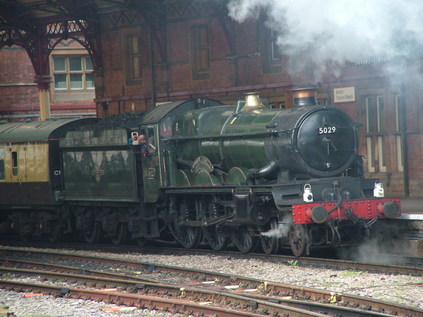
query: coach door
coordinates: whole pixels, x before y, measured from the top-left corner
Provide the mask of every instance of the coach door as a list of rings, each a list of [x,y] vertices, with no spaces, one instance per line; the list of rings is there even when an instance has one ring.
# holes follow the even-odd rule
[[[158,147],[158,142],[157,125],[152,125],[147,127],[140,130],[146,135],[147,141],[147,147],[148,151],[147,155],[142,157],[142,164],[144,187],[144,202],[156,202],[158,198],[159,187],[160,183],[160,176],[159,157],[160,153]]]

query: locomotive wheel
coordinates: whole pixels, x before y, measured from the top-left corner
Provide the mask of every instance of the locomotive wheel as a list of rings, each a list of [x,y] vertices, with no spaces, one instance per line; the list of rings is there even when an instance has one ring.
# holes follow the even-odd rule
[[[223,233],[223,228],[219,226],[214,225],[204,228],[204,236],[206,240],[212,249],[216,251],[220,251],[226,249],[229,243],[229,237],[225,235],[224,231]]]
[[[143,247],[146,245],[147,240],[144,238],[136,238],[135,240],[138,245],[138,246]]]
[[[291,247],[291,249],[295,257],[299,257],[305,255],[308,242],[308,237],[306,227],[305,225],[297,224],[292,224],[289,231],[289,243]]]
[[[279,249],[279,239],[276,234],[269,236],[265,235],[261,235],[260,237],[261,245],[263,249],[263,251],[267,254],[276,254]],[[277,220],[273,219],[270,223],[270,231],[272,231],[278,228]]]
[[[99,239],[100,241],[101,231],[101,226],[99,222],[95,222],[92,227],[90,232],[85,232],[84,234],[84,238],[87,243],[92,244],[98,243]]]
[[[196,228],[176,225],[173,230],[173,233],[175,238],[183,247],[188,249],[193,248],[197,246],[201,237],[201,232],[200,228]]]
[[[53,221],[52,223],[51,221],[51,229],[48,235],[48,240],[53,243],[56,242],[57,242],[61,239],[62,235],[62,228],[57,221]]]
[[[115,235],[111,237],[111,240],[114,245],[118,245],[126,243],[128,231],[127,233],[127,227],[125,223],[119,223],[117,228],[116,231]]]
[[[234,230],[232,233],[231,238],[232,236],[232,241],[241,253],[246,253],[250,252],[255,249],[258,240],[254,238],[248,230],[248,229],[244,227],[240,227],[240,228]]]
[[[181,244],[183,247],[188,249],[196,247],[200,241],[201,237],[201,228],[185,226],[182,222],[187,220],[187,217],[190,213],[190,206],[184,201],[180,203],[179,208],[176,215],[174,214],[170,227],[171,231],[177,242]]]
[[[211,226],[204,227],[203,231],[204,237],[212,249],[216,251],[220,251],[226,249],[229,243],[229,239],[228,235],[224,232],[224,228],[218,225],[209,225]],[[204,214],[205,221],[224,215],[224,211],[219,212],[218,206],[212,201],[208,202],[204,199],[201,199],[198,204],[200,210],[200,214]]]

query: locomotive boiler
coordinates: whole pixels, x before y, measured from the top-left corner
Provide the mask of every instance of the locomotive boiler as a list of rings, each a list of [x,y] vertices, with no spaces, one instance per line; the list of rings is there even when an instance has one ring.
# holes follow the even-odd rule
[[[330,177],[339,175],[352,165],[357,158],[356,126],[345,113],[334,107],[299,107],[284,111],[268,109],[260,100],[257,94],[248,94],[245,101],[240,101],[236,107],[230,106],[222,106],[198,110],[194,112],[182,114],[175,119],[175,141],[179,138],[178,145],[184,148],[180,158],[184,160],[192,161],[201,156],[208,158],[213,165],[217,165],[226,170],[236,166],[248,169],[258,169],[254,177],[259,178],[263,176],[268,179],[276,178],[284,173],[290,179],[317,177]]]

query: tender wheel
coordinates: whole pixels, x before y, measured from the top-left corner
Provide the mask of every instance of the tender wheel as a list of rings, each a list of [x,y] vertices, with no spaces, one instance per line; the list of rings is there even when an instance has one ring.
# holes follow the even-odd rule
[[[91,231],[87,232],[84,233],[84,238],[87,243],[92,244],[98,243],[100,239],[101,233],[101,227],[100,223],[96,222],[92,225]]]
[[[127,227],[125,223],[119,223],[114,236],[110,238],[112,239],[111,240],[114,245],[118,245],[126,243],[128,231],[127,233]]]
[[[137,244],[141,247],[144,247],[146,245],[147,241],[147,239],[143,238],[136,238],[135,240]]]
[[[295,257],[299,257],[305,255],[307,247],[308,241],[308,236],[307,232],[306,227],[305,225],[297,224],[292,224],[289,231],[289,243],[291,247],[291,249]]]
[[[175,238],[183,247],[188,249],[196,247],[200,241],[201,237],[201,228],[197,227],[191,227],[184,225],[184,222],[196,219],[195,208],[189,205],[186,201],[182,201],[179,205],[177,212],[173,214],[172,220],[170,225],[170,229],[172,233]]]
[[[62,228],[57,221],[53,221],[50,225],[51,226],[50,231],[48,235],[48,240],[51,242],[57,242],[61,239],[62,235]]]
[[[274,231],[278,228],[277,220],[276,219],[272,219],[269,225],[269,229],[268,233],[265,233],[260,236],[261,245],[263,249],[263,251],[267,254],[276,254],[279,249],[279,238],[277,234],[278,233]]]
[[[257,245],[257,239],[253,238],[253,237],[246,227],[241,227],[237,229],[235,229],[232,233],[232,241],[238,249],[240,252],[245,253],[251,252]]]

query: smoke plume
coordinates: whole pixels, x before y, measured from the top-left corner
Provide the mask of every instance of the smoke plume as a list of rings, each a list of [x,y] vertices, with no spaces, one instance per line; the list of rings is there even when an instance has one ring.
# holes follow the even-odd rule
[[[322,66],[321,72],[340,67],[347,62],[362,63],[369,59],[390,60],[399,57],[412,57],[423,50],[423,6],[421,0],[324,0],[231,0],[228,5],[230,16],[238,22],[243,22],[249,19],[258,17],[260,11],[266,12],[267,22],[278,33],[278,42],[282,53],[290,57],[290,65],[291,71],[300,71],[302,67],[313,64]]]

